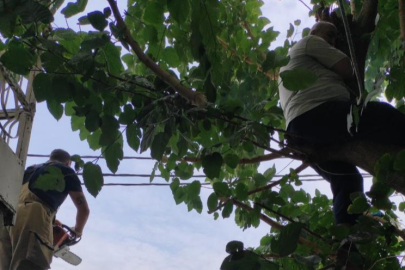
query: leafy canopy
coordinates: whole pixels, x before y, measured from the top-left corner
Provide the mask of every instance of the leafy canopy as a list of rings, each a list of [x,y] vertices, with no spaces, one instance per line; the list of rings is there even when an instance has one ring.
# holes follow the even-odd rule
[[[38,102],[46,102],[51,114],[58,120],[64,115],[71,118],[72,130],[78,132],[81,140],[87,141],[91,149],[101,151],[109,169],[115,174],[124,155],[125,145],[140,153],[148,150],[157,162],[152,175],[158,170],[170,185],[176,204],[185,203],[189,210],[203,211],[205,204],[200,198],[201,182],[192,180],[185,186],[182,182],[193,178],[195,170],[203,171],[214,190],[207,200],[208,209],[216,220],[220,216],[227,218],[234,214],[236,224],[244,229],[258,226],[265,215],[280,225],[263,238],[259,247],[248,251],[238,242],[231,244],[222,269],[306,269],[318,269],[331,263],[330,255],[337,249],[340,241],[351,237],[363,252],[365,264],[374,269],[399,269],[399,262],[395,257],[405,248],[404,243],[394,236],[391,223],[382,224],[364,217],[353,231],[335,227],[329,199],[318,191],[314,197],[296,187],[303,184],[293,169],[282,178],[276,178],[274,166],[262,174],[258,172],[259,162],[246,162],[251,159],[262,156],[269,145],[271,138],[284,139],[285,122],[278,100],[278,70],[288,63],[287,51],[294,43],[294,34],[308,35],[308,29],[301,29],[299,19],[290,24],[283,46],[270,50],[270,46],[280,34],[262,14],[261,7],[264,2],[256,0],[166,0],[128,0],[124,23],[147,57],[180,81],[185,86],[206,95],[209,104],[205,109],[197,108],[181,97],[163,80],[143,64],[130,48],[122,27],[118,25],[107,2],[104,10],[95,10],[84,14],[88,0],[64,1],[8,0],[0,2],[0,63],[16,76],[27,76],[39,58],[43,71],[33,80],[33,89]],[[388,100],[396,100],[399,108],[404,111],[405,80],[396,1],[388,0],[379,3],[380,20],[372,37],[366,74],[366,89],[372,91],[376,76],[384,74],[383,90]],[[385,210],[384,220],[396,219],[395,206],[387,199],[391,192],[383,183],[388,169],[403,171],[404,153],[400,152],[397,157],[384,157],[379,164],[376,184],[367,197],[354,197],[354,203],[348,210],[354,213],[377,212],[377,207]],[[104,183],[100,166],[84,162],[79,156],[75,156],[76,170],[83,169],[84,184],[93,196],[97,196]],[[291,91],[303,90],[317,79],[306,70],[293,70],[279,75]],[[69,28],[51,28],[53,13],[59,6],[66,19],[79,14],[78,24],[90,26],[90,31],[76,31]],[[59,173],[51,171],[37,183],[43,189],[61,189],[63,184],[59,177],[48,178]],[[300,244],[302,236],[314,243],[318,248],[317,254],[307,245]],[[277,254],[268,261],[256,254]],[[269,184],[279,185],[279,190],[263,189]],[[313,0],[314,10],[321,2]],[[359,8],[364,1],[355,1]],[[363,234],[355,235],[359,229]]]

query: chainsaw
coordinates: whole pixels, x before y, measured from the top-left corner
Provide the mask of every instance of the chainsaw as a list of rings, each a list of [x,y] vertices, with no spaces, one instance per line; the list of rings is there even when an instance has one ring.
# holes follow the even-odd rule
[[[77,236],[74,230],[67,226],[62,224],[61,226],[57,225],[53,225],[54,251],[54,257],[60,258],[69,263],[76,266],[82,262],[82,259],[75,254],[70,251],[70,246],[77,244],[81,239],[81,238]]]

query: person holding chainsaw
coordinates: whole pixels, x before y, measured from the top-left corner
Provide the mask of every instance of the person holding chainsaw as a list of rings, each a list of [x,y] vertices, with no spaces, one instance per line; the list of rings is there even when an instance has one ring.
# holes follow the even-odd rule
[[[15,225],[10,227],[4,227],[0,233],[0,270],[40,270],[49,269],[52,259],[54,251],[53,240],[53,222],[59,223],[55,219],[55,215],[58,209],[63,203],[69,194],[77,210],[76,223],[73,229],[77,237],[81,237],[89,215],[89,208],[81,187],[81,183],[74,170],[70,168],[71,162],[71,156],[65,151],[60,149],[56,149],[51,152],[50,160],[44,164],[34,165],[27,168],[24,174],[23,184],[20,192],[19,203],[17,211]],[[48,187],[50,183],[55,183],[53,188]]]

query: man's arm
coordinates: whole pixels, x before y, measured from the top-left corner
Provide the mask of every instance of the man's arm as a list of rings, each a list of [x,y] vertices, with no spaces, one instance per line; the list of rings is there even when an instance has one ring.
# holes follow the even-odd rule
[[[349,57],[339,50],[329,44],[323,39],[321,37],[313,36],[307,41],[306,54],[327,68],[333,71],[339,75],[344,79],[350,79],[353,75],[353,69]]]
[[[85,197],[83,193],[84,192],[76,191],[70,191],[69,194],[77,210],[76,221],[75,230],[77,234],[77,236],[81,237],[83,230],[88,218],[90,211]]]
[[[344,80],[349,79],[353,77],[353,70],[350,59],[347,57],[345,57],[334,65],[333,65],[331,69],[336,73],[342,77]]]

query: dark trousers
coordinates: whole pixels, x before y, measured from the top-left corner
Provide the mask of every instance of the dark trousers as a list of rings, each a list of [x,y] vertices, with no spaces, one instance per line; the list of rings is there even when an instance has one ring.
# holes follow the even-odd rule
[[[358,131],[352,138],[347,130],[347,118],[350,108],[350,103],[342,101],[331,101],[323,104],[295,118],[288,126],[287,131],[292,135],[288,140],[295,144],[311,144],[321,150],[322,148],[332,144],[343,143],[350,140],[366,140],[382,144],[405,146],[405,115],[387,103],[377,102],[369,102],[361,115],[358,127]],[[351,203],[350,194],[357,192],[363,192],[363,179],[356,166],[344,162],[330,161],[326,161],[320,163],[311,165],[324,179],[330,182],[333,195],[333,208],[336,224],[346,223],[353,224],[356,222],[357,216],[347,214],[347,208]]]

